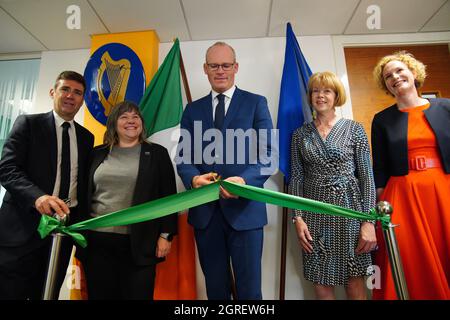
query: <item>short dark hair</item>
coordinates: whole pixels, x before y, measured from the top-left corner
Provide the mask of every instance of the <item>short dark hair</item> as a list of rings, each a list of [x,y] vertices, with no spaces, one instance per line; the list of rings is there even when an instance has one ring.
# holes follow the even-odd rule
[[[72,80],[82,84],[85,93],[86,89],[86,82],[83,75],[80,74],[74,71],[64,71],[60,73],[56,79],[54,88],[56,89],[58,85],[59,80]]]
[[[205,63],[208,63],[208,59],[207,58],[209,53],[211,49],[217,46],[228,47],[232,52],[233,58],[233,62],[236,63],[236,54],[234,48],[230,45],[222,41],[218,41],[208,48],[205,55]]]
[[[140,118],[142,122],[142,131],[139,140],[140,143],[144,142],[146,138],[145,122],[138,106],[134,102],[130,101],[124,101],[115,105],[112,109],[107,119],[106,130],[104,136],[103,142],[111,148],[119,143],[119,139],[117,131],[117,123],[119,118],[123,113],[128,112],[135,112]]]

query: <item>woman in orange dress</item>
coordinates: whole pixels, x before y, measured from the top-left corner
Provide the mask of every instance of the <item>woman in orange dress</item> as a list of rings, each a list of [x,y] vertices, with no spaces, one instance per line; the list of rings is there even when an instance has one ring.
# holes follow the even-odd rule
[[[395,230],[410,299],[450,299],[450,121],[450,99],[425,99],[419,96],[417,89],[423,84],[426,74],[424,65],[407,52],[402,51],[383,57],[374,69],[374,76],[379,86],[396,99],[396,104],[375,115],[372,124],[372,144],[374,173],[378,199],[390,202],[393,207],[392,222],[399,225]],[[379,241],[380,247],[375,257],[375,262],[380,268],[380,287],[373,290],[373,299],[396,299],[397,297],[386,250],[383,241]],[[382,237],[379,227],[377,237]]]

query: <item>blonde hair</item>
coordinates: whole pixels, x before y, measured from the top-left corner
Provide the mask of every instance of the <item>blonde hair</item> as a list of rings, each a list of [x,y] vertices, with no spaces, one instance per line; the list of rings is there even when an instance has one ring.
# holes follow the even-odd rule
[[[335,92],[336,96],[335,102],[335,106],[342,106],[346,101],[346,93],[343,85],[341,81],[334,73],[327,71],[323,72],[318,72],[313,74],[310,78],[308,82],[308,102],[312,107],[312,91],[314,87],[323,87],[332,89]]]
[[[393,96],[386,86],[383,74],[384,69],[387,64],[393,61],[399,61],[405,64],[408,68],[415,76],[415,87],[420,88],[424,83],[426,76],[426,66],[422,62],[418,60],[410,53],[406,51],[402,50],[386,56],[382,57],[378,62],[373,71],[373,76],[375,81],[379,87],[387,93]]]

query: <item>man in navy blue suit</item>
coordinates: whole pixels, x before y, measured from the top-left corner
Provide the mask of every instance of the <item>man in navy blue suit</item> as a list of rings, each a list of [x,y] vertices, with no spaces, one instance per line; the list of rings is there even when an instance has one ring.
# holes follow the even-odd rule
[[[204,69],[213,90],[206,96],[187,105],[181,121],[181,134],[177,155],[177,171],[187,189],[200,187],[212,183],[218,175],[226,181],[262,187],[264,183],[273,172],[268,165],[271,152],[271,131],[273,127],[266,98],[240,89],[235,86],[235,76],[238,70],[234,48],[223,42],[217,42],[207,50]],[[237,299],[262,299],[261,286],[261,261],[263,245],[263,228],[267,223],[266,204],[239,198],[221,187],[221,196],[220,200],[190,209],[188,221],[194,228],[200,263],[205,277],[208,299],[230,300],[230,260],[236,281]]]

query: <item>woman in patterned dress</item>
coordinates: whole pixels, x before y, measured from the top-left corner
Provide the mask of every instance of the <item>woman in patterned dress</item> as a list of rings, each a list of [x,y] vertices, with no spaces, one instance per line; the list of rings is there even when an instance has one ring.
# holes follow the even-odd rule
[[[381,89],[396,98],[397,103],[375,115],[372,124],[372,144],[375,182],[379,199],[389,201],[393,207],[392,222],[398,226],[395,230],[410,299],[450,299],[450,129],[450,99],[425,99],[419,96],[417,89],[423,85],[426,75],[425,66],[410,54],[403,51],[381,58],[374,70],[374,76]],[[397,297],[384,244],[380,242],[380,249],[374,258],[381,271],[380,288],[373,291],[373,299],[396,299]]]
[[[335,107],[344,105],[346,98],[344,87],[336,75],[330,72],[314,73],[308,82],[308,96],[316,114],[315,120],[302,126],[295,131],[292,138],[290,191],[295,195],[320,201],[367,213],[375,204],[375,189],[370,159],[370,151],[367,137],[362,126],[357,122],[346,119],[338,119],[335,113]],[[363,222],[359,220],[294,210],[294,222],[300,246],[303,250],[304,278],[314,283],[316,299],[335,299],[334,287],[344,285],[348,299],[367,299],[364,276],[371,274],[372,264],[370,253],[377,245],[373,222]]]

